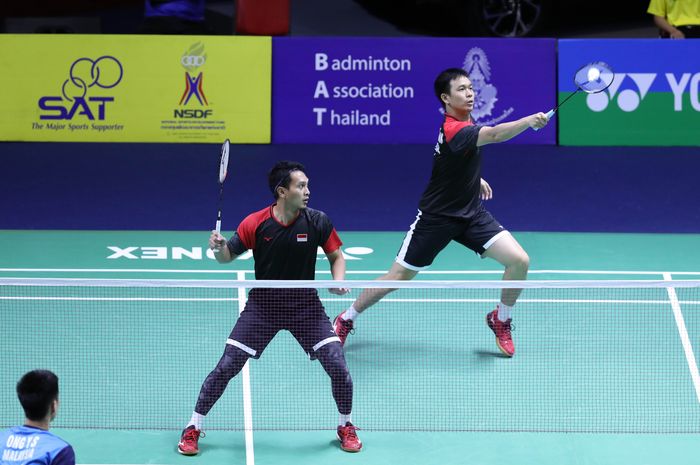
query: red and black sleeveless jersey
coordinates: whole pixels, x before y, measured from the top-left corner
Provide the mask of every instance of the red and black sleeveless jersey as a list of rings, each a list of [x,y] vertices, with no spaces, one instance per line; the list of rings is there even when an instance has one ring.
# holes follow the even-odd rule
[[[329,218],[323,212],[309,208],[301,209],[297,218],[288,225],[283,225],[273,216],[273,205],[249,215],[241,222],[237,230],[226,244],[232,254],[239,255],[252,248],[255,264],[255,277],[259,280],[315,280],[315,269],[317,257],[317,249],[320,245],[326,254],[338,250],[342,243]]]
[[[481,159],[480,150],[477,146],[478,134],[482,126],[475,124],[472,120],[466,121],[460,121],[447,114],[445,120],[440,129],[438,140],[434,150],[434,159],[431,177],[419,204],[419,209],[426,213],[469,219],[481,209],[480,192],[480,181]]]

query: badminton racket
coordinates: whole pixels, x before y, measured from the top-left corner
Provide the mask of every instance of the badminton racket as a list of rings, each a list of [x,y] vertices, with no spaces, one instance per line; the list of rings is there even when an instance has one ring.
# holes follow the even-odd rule
[[[226,178],[229,158],[229,154],[230,142],[227,138],[222,145],[220,158],[218,180],[220,186],[218,204],[218,211],[216,225],[215,229],[217,233],[220,233],[221,227],[221,212],[223,197],[224,182]]]
[[[574,78],[574,82],[577,88],[553,109],[546,114],[547,118],[551,119],[561,106],[569,100],[580,91],[590,94],[594,94],[602,92],[608,88],[613,82],[615,77],[614,73],[609,65],[603,62],[598,61],[587,64],[576,71]],[[538,127],[533,129],[537,131]]]

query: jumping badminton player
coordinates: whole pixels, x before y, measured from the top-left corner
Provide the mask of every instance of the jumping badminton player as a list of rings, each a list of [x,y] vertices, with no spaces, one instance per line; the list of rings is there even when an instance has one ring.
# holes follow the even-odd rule
[[[394,263],[388,273],[377,279],[384,280],[411,280],[420,271],[430,266],[437,255],[452,239],[482,256],[494,259],[505,267],[503,280],[526,280],[529,263],[528,255],[514,238],[484,207],[481,200],[491,198],[491,188],[481,177],[481,163],[480,146],[509,140],[529,128],[538,129],[545,126],[549,120],[543,112],[491,127],[476,124],[471,117],[475,95],[469,76],[463,69],[452,68],[439,73],[434,84],[435,93],[446,111],[434,152],[431,178],[420,202],[417,216],[406,235]],[[522,289],[504,289],[496,309],[487,314],[487,324],[495,334],[498,347],[506,356],[514,356],[514,347],[511,335],[511,311]],[[366,289],[348,309],[334,319],[334,329],[344,345],[358,315],[394,289]]]
[[[331,380],[333,394],[340,416],[337,434],[342,449],[349,452],[361,451],[362,444],[351,421],[353,386],[340,341],[336,334],[315,289],[285,289],[257,288],[251,290],[244,310],[240,315],[227,341],[223,355],[214,369],[203,382],[192,417],[181,436],[178,451],[186,456],[198,454],[198,440],[202,431],[204,418],[223,393],[230,380],[240,372],[249,357],[257,359],[279,330],[289,330],[312,359],[318,359]],[[246,217],[228,241],[213,230],[208,243],[219,263],[228,263],[249,249],[253,250],[256,280],[314,280],[318,246],[322,247],[329,261],[333,280],[344,280],[346,265],[340,248],[342,244],[330,220],[323,212],[307,208],[310,192],[304,166],[298,163],[282,161],[276,164],[269,173],[268,182],[276,203]],[[349,289],[329,289],[336,295],[344,295]]]

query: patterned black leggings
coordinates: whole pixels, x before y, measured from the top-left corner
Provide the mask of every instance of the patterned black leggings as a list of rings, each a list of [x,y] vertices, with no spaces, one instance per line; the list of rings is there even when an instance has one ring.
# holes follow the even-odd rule
[[[227,345],[223,355],[214,369],[203,382],[194,411],[202,415],[207,415],[211,409],[224,392],[230,380],[240,372],[248,358],[248,354],[233,346]],[[342,345],[338,342],[332,342],[321,347],[315,354],[326,372],[331,379],[333,396],[336,402],[340,414],[350,414],[352,409],[353,383],[344,356]]]

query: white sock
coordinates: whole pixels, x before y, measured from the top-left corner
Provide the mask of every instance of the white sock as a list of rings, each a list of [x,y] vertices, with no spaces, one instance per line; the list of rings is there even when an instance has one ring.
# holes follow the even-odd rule
[[[194,425],[196,430],[202,430],[202,426],[205,416],[197,413],[193,412],[191,419],[187,426],[188,427],[192,425]]]
[[[499,321],[504,322],[511,318],[511,313],[513,308],[512,306],[508,306],[502,303],[502,302],[498,304],[497,318],[498,316]]]
[[[360,313],[355,310],[354,305],[352,305],[344,312],[343,319],[348,320],[354,321],[359,315],[359,314]]]
[[[351,414],[347,414],[347,415],[340,414],[339,417],[339,426],[345,426],[349,421],[351,424]]]

